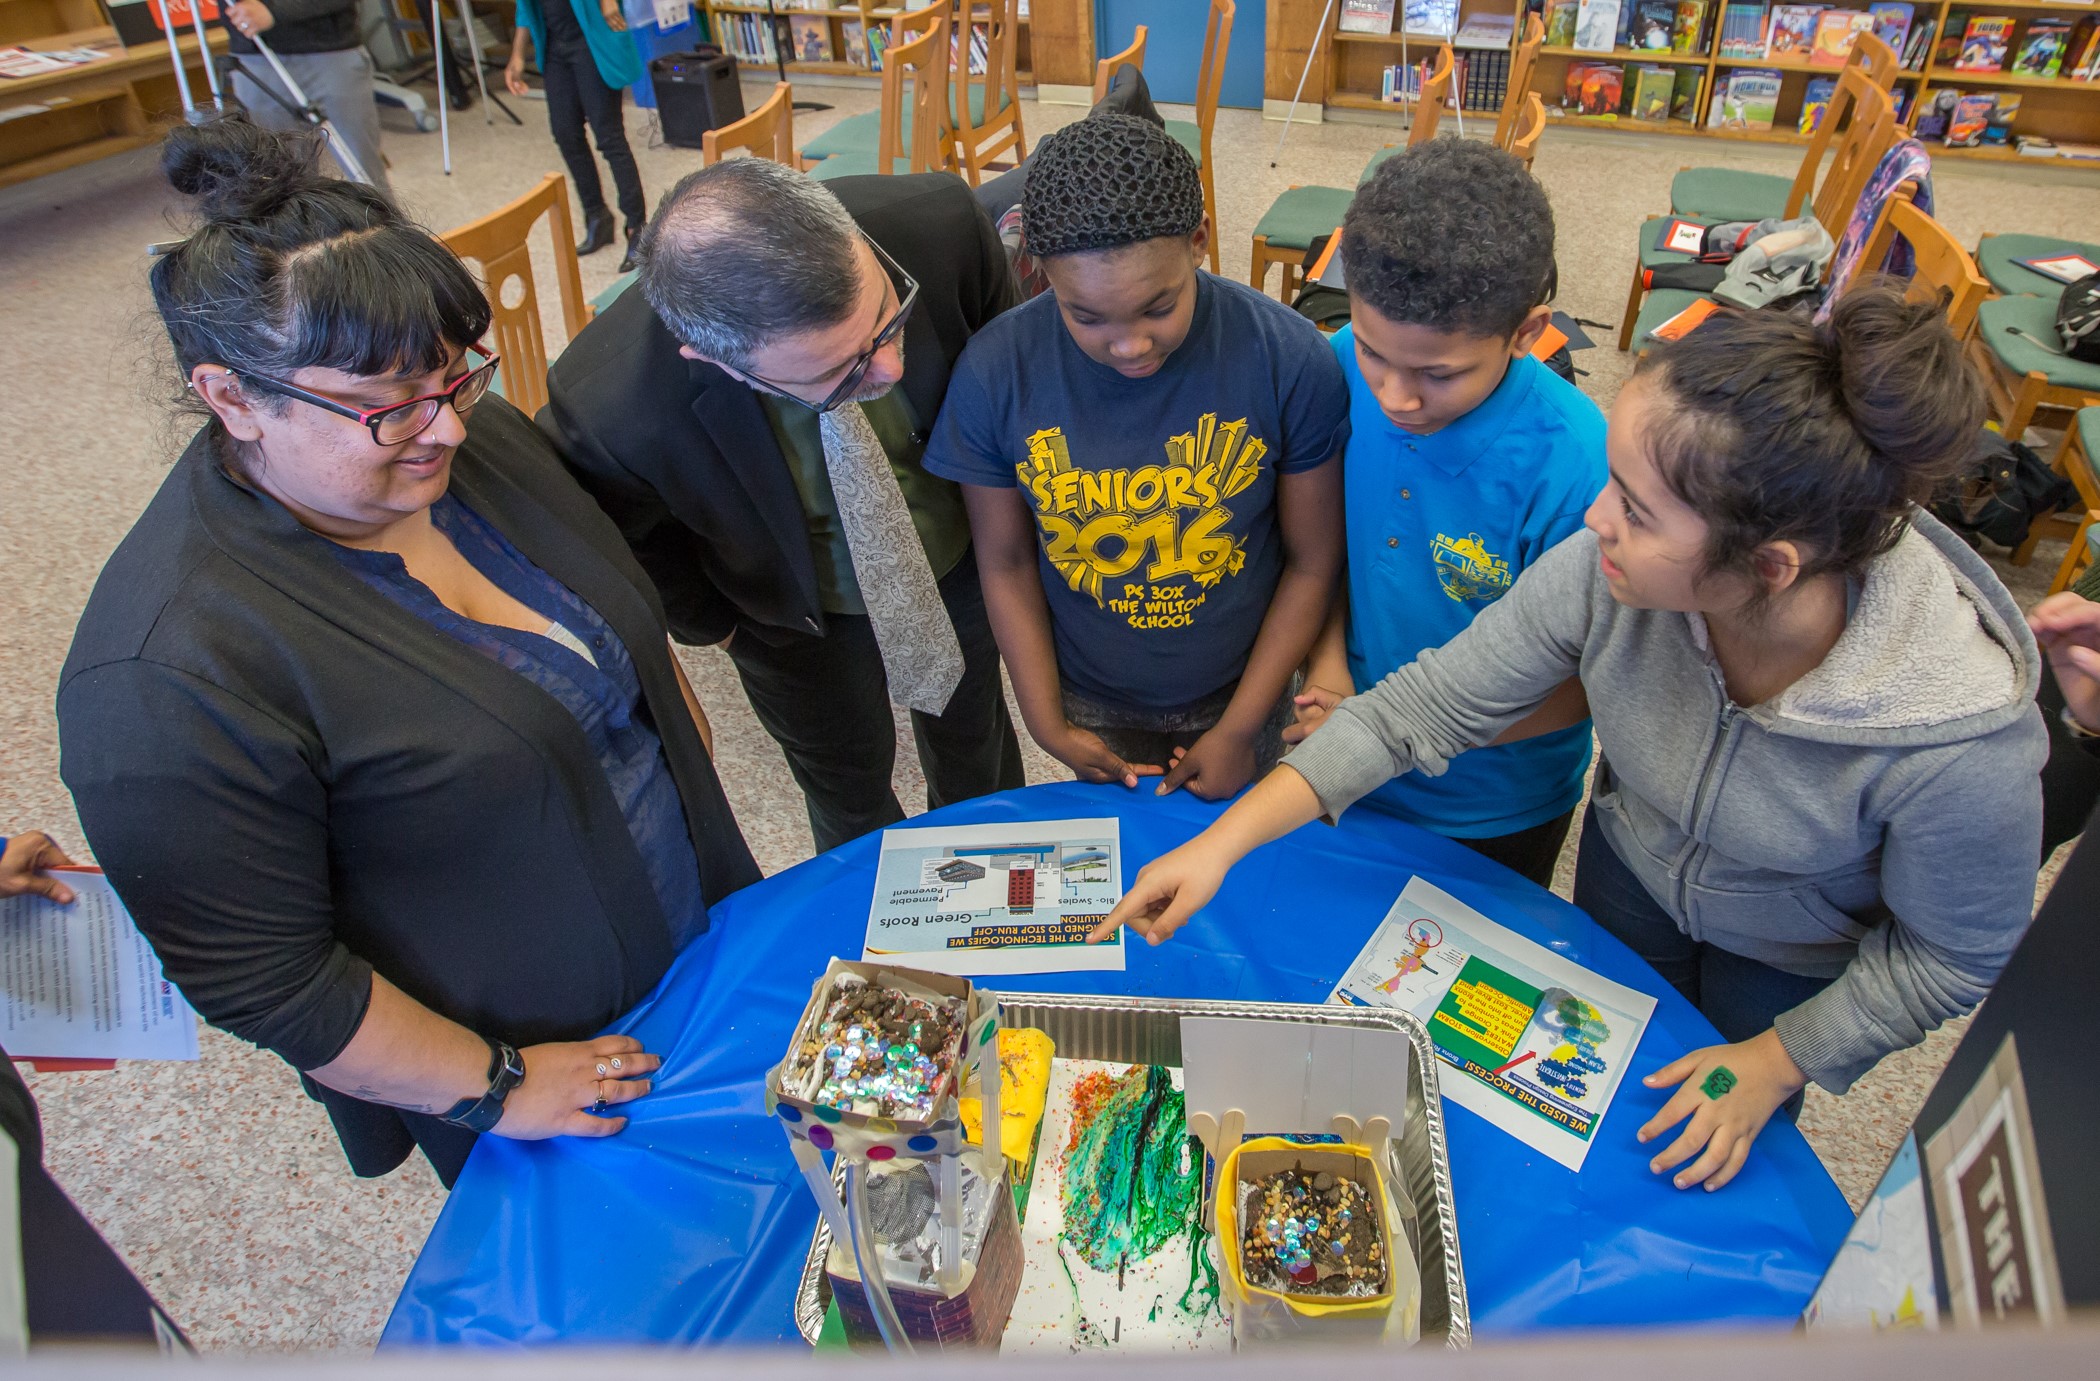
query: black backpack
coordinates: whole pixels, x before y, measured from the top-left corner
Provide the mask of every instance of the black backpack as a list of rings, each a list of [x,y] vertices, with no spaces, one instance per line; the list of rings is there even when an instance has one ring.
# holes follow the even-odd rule
[[[2055,319],[2056,329],[2061,342],[2061,353],[2075,360],[2100,365],[2100,273],[2092,273],[2067,285],[2060,298]]]
[[[2016,548],[2027,538],[2032,523],[2078,502],[2076,492],[2071,483],[2051,470],[2032,449],[1985,428],[1968,463],[1929,506],[1935,516],[1974,545],[1979,537],[2007,548]]]

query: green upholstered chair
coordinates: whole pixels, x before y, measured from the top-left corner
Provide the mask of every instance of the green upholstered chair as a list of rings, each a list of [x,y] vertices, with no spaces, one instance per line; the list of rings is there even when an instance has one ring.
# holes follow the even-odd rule
[[[2023,234],[1985,234],[1979,242],[1976,257],[1978,267],[1995,292],[2004,295],[2030,295],[2058,299],[2065,284],[2059,280],[2026,267],[2015,261],[2071,254],[2081,255],[2090,262],[2100,266],[2100,245],[2061,238]]]
[[[1265,290],[1269,266],[1282,265],[1281,298],[1288,303],[1303,280],[1303,257],[1315,239],[1338,229],[1354,196],[1354,191],[1320,186],[1292,187],[1278,197],[1261,219],[1254,231],[1250,282],[1258,289]]]
[[[830,180],[841,177],[878,174],[884,172],[879,155],[871,151],[836,154],[820,162],[808,172],[808,176],[816,180]],[[910,158],[900,157],[892,158],[889,172],[896,175],[907,175],[913,171]]]
[[[2071,480],[2079,493],[2082,513],[2063,562],[2048,592],[2052,595],[2070,587],[2100,554],[2100,472],[2095,471],[2095,458],[2100,456],[2100,398],[2092,398],[2075,416],[2056,459],[2055,468]]]
[[[589,300],[593,315],[601,314],[612,306],[615,302],[638,277],[638,270],[632,270],[615,278],[606,288]]]
[[[1976,327],[1969,341],[1969,354],[1986,382],[1989,412],[2005,436],[2020,438],[2043,410],[2063,412],[2083,407],[2090,396],[2100,395],[2100,365],[2074,360],[2054,351],[2056,300],[2038,296],[2003,296],[1984,301],[1977,310]],[[2037,524],[2035,533],[2013,555],[2014,564],[2025,564],[2044,525]]]
[[[1791,177],[1719,167],[1691,167],[1680,170],[1671,181],[1671,213],[1715,222],[1797,217],[1807,203],[1821,162],[1849,109],[1856,90],[1842,78],[1851,73],[1887,93],[1901,64],[1887,43],[1868,35],[1870,44],[1856,42],[1840,77],[1840,84],[1804,153],[1802,163]]]
[[[968,58],[969,42],[957,44],[950,77],[949,119],[954,162],[973,187],[980,184],[983,174],[1002,160],[1017,166],[1028,155],[1018,98],[1017,53],[1020,24],[1018,0],[952,0],[958,6],[952,24],[961,30],[973,27],[985,37],[985,71],[972,75]]]

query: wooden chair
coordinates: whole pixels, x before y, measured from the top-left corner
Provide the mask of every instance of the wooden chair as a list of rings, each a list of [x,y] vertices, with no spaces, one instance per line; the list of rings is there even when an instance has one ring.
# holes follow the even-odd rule
[[[503,358],[498,372],[503,395],[530,417],[548,401],[546,382],[550,357],[542,324],[536,279],[528,247],[529,235],[542,216],[549,220],[554,252],[554,270],[566,333],[572,341],[594,315],[584,299],[565,177],[548,172],[532,191],[506,206],[438,237],[459,258],[478,263],[492,310],[491,347]]]
[[[1185,147],[1198,164],[1210,228],[1210,269],[1214,274],[1220,271],[1219,227],[1213,174],[1212,135],[1236,11],[1236,0],[1210,0],[1203,53],[1197,81],[1194,122],[1166,119],[1166,131]]]
[[[1017,77],[1017,53],[1019,33],[1019,0],[990,0],[989,5],[973,5],[970,0],[959,0],[951,22],[954,35],[951,82],[954,153],[964,175],[973,186],[979,184],[983,173],[1000,159],[1013,166],[1027,157]],[[986,72],[974,77],[968,69],[973,29],[980,24],[986,33]]]
[[[1149,27],[1141,24],[1136,26],[1132,43],[1121,52],[1097,61],[1092,100],[1097,104],[1106,97],[1114,73],[1121,65],[1129,64],[1142,72]]]
[[[1899,234],[1910,246],[1916,265],[1905,295],[1911,302],[1944,299],[1947,324],[1958,338],[1965,338],[1989,289],[1969,254],[1949,231],[1915,205],[1916,184],[1908,182],[1896,189],[1886,202],[1858,260],[1858,269],[1846,292],[1877,279],[1874,267],[1884,263]]]
[[[1868,83],[1861,68],[1851,67],[1843,71],[1821,129],[1833,127],[1842,100],[1851,118],[1843,138],[1836,141],[1829,168],[1815,192],[1812,212],[1835,241],[1840,239],[1870,175],[1894,140],[1897,129],[1891,99],[1885,91]],[[1619,349],[1630,350],[1648,299],[1647,276],[1652,269],[1684,261],[1684,256],[1661,248],[1662,234],[1674,218],[1655,216],[1644,222],[1620,334]],[[1669,297],[1679,311],[1692,294],[1671,289]],[[1788,217],[1800,215],[1801,206],[1794,203]]]
[[[1533,163],[1536,147],[1546,125],[1546,112],[1542,99],[1535,91],[1527,94],[1521,115],[1513,126],[1513,137],[1508,150],[1529,169]]]
[[[786,82],[777,82],[772,95],[757,109],[742,119],[720,128],[703,132],[702,166],[711,166],[732,150],[742,149],[750,154],[794,167],[799,167],[793,148],[791,85]]]
[[[2070,587],[2094,559],[2094,539],[2096,524],[2100,524],[2100,473],[2096,473],[2095,462],[2100,458],[2100,397],[2087,397],[2067,430],[2053,465],[2057,472],[2068,477],[2077,489],[2084,512],[2070,538],[2070,546],[2047,593],[2056,594]]]
[[[813,172],[822,161],[847,154],[853,157],[852,170],[859,173],[876,173],[881,143],[882,109],[844,118],[809,140],[799,153],[800,166]],[[931,4],[893,16],[888,22],[891,43],[901,43],[929,32],[937,20],[947,32],[954,32],[952,16],[942,4]],[[940,159],[933,166],[945,169],[957,168],[956,130],[952,113],[944,107],[938,113]],[[914,143],[913,101],[906,101],[896,149],[907,151]],[[944,90],[949,86],[954,67],[953,57],[942,77]],[[844,167],[821,174],[826,178],[844,175]],[[962,67],[967,70],[966,47]]]
[[[1444,106],[1450,98],[1455,62],[1454,49],[1448,43],[1440,45],[1429,72],[1422,80],[1419,98],[1415,105],[1407,145],[1411,148],[1436,136]]]
[[[876,153],[845,152],[823,159],[810,173],[817,180],[864,174],[918,173],[948,168],[946,114],[951,56],[948,45],[948,14],[936,6],[893,19],[894,43],[884,55],[881,78],[880,129]],[[907,39],[905,34],[916,29],[918,37]]]
[[[1886,43],[1869,33],[1858,35],[1847,62],[1838,75],[1838,85],[1791,181],[1777,175],[1720,167],[1686,167],[1679,170],[1671,184],[1671,211],[1676,216],[1716,221],[1757,220],[1770,217],[1793,218],[1808,204],[1823,160],[1851,112],[1851,105],[1863,87],[1872,86],[1887,94],[1900,67],[1900,59]]]
[[[1506,96],[1498,116],[1494,137],[1496,147],[1513,152],[1520,120],[1529,107],[1525,98],[1531,91],[1531,78],[1544,37],[1544,25],[1535,11],[1527,16],[1524,31],[1511,62]]]

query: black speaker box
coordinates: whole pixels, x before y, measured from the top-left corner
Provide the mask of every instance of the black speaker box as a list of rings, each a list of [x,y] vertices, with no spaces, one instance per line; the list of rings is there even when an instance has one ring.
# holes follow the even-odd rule
[[[735,60],[717,51],[668,53],[650,61],[649,70],[658,105],[659,116],[666,144],[700,149],[704,133],[742,119],[745,113]]]

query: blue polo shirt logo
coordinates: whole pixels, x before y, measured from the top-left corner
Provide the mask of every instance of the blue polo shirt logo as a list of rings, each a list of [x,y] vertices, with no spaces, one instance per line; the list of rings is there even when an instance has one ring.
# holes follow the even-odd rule
[[[1493,602],[1509,589],[1514,578],[1509,561],[1488,551],[1480,534],[1476,532],[1458,540],[1440,532],[1431,543],[1436,572],[1445,594],[1454,601],[1485,603]]]

